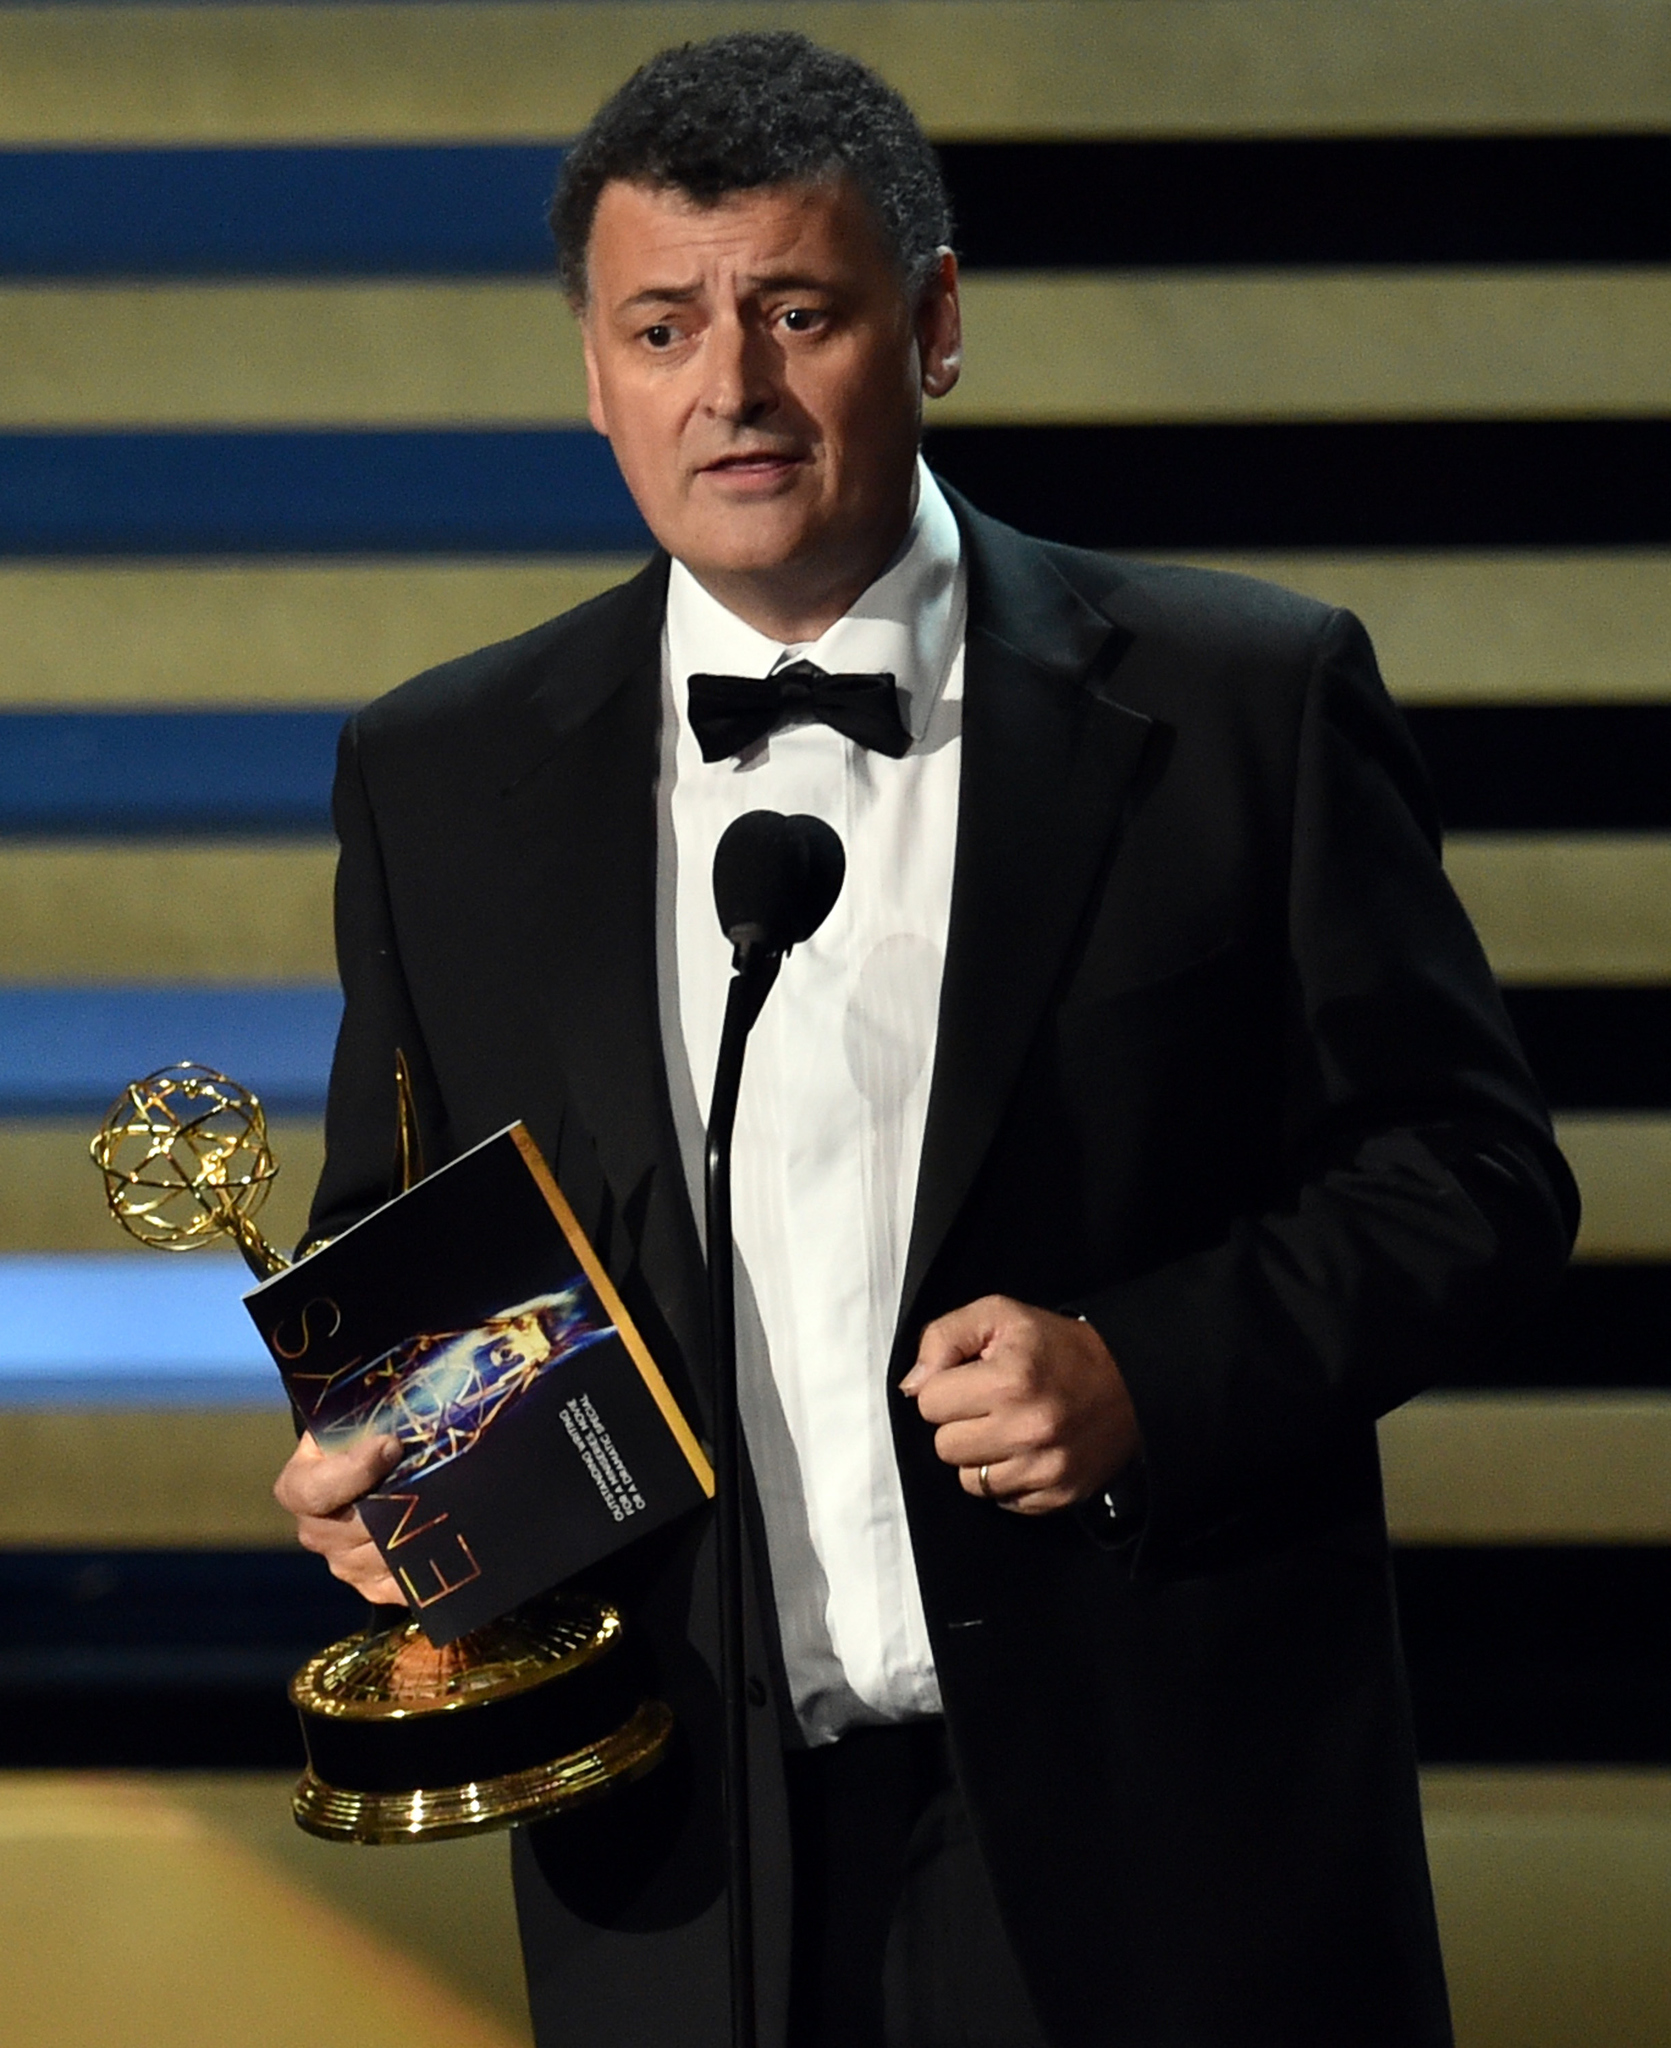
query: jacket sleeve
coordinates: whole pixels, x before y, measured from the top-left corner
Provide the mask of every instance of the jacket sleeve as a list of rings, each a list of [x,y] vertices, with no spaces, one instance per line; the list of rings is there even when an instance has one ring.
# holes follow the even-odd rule
[[[1322,629],[1310,670],[1298,739],[1288,873],[1282,1155],[1266,1207],[1236,1218],[1219,1242],[1077,1304],[1103,1336],[1129,1384],[1143,1434],[1146,1514],[1134,1569],[1162,1574],[1284,1518],[1284,1502],[1326,1498],[1331,1468],[1360,1467],[1374,1418],[1446,1376],[1536,1310],[1564,1263],[1577,1223],[1577,1196],[1477,940],[1440,867],[1437,823],[1425,774],[1356,619],[1336,612]]]
[[[387,1200],[392,1195],[397,1125],[395,1051],[406,1054],[429,1164],[436,1165],[445,1154],[437,1088],[400,961],[384,863],[363,771],[359,720],[351,717],[340,738],[332,808],[340,848],[335,887],[336,948],[344,1005],[327,1098],[325,1164],[312,1208],[306,1242],[334,1236]]]

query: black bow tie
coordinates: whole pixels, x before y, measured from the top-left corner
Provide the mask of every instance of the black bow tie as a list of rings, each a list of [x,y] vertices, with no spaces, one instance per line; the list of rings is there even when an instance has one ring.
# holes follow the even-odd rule
[[[804,658],[762,680],[696,673],[688,678],[689,719],[706,763],[738,754],[797,714],[806,713],[867,748],[897,759],[906,753],[912,741],[901,714],[895,680],[891,674],[830,674]]]

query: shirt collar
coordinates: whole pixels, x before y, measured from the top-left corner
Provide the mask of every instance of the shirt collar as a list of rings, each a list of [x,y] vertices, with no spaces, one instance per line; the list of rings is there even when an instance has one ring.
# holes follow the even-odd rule
[[[920,740],[964,638],[967,580],[961,572],[961,538],[954,514],[933,476],[919,456],[917,505],[907,535],[890,563],[847,612],[812,643],[783,644],[749,626],[714,598],[679,560],[672,562],[667,599],[667,648],[674,703],[682,720],[688,677],[695,672],[765,679],[781,664],[804,657],[833,673],[892,673],[900,690],[905,720],[914,740]]]

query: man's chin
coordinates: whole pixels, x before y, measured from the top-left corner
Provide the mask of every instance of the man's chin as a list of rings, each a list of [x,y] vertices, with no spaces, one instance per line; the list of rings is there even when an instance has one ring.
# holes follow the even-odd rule
[[[709,522],[702,533],[692,536],[689,552],[675,546],[669,549],[700,574],[705,567],[723,575],[768,577],[793,576],[799,566],[813,564],[828,547],[827,537],[797,509],[780,503],[739,506],[725,517]]]

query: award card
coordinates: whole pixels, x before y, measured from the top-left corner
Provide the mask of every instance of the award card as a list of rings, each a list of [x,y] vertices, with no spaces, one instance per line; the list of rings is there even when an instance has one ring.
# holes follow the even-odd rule
[[[360,1506],[363,1519],[429,1637],[443,1646],[712,1497],[712,1468],[526,1130],[516,1123],[453,1161],[244,1298],[283,1377],[299,1421],[327,1451],[374,1433],[398,1436],[405,1454]]]

